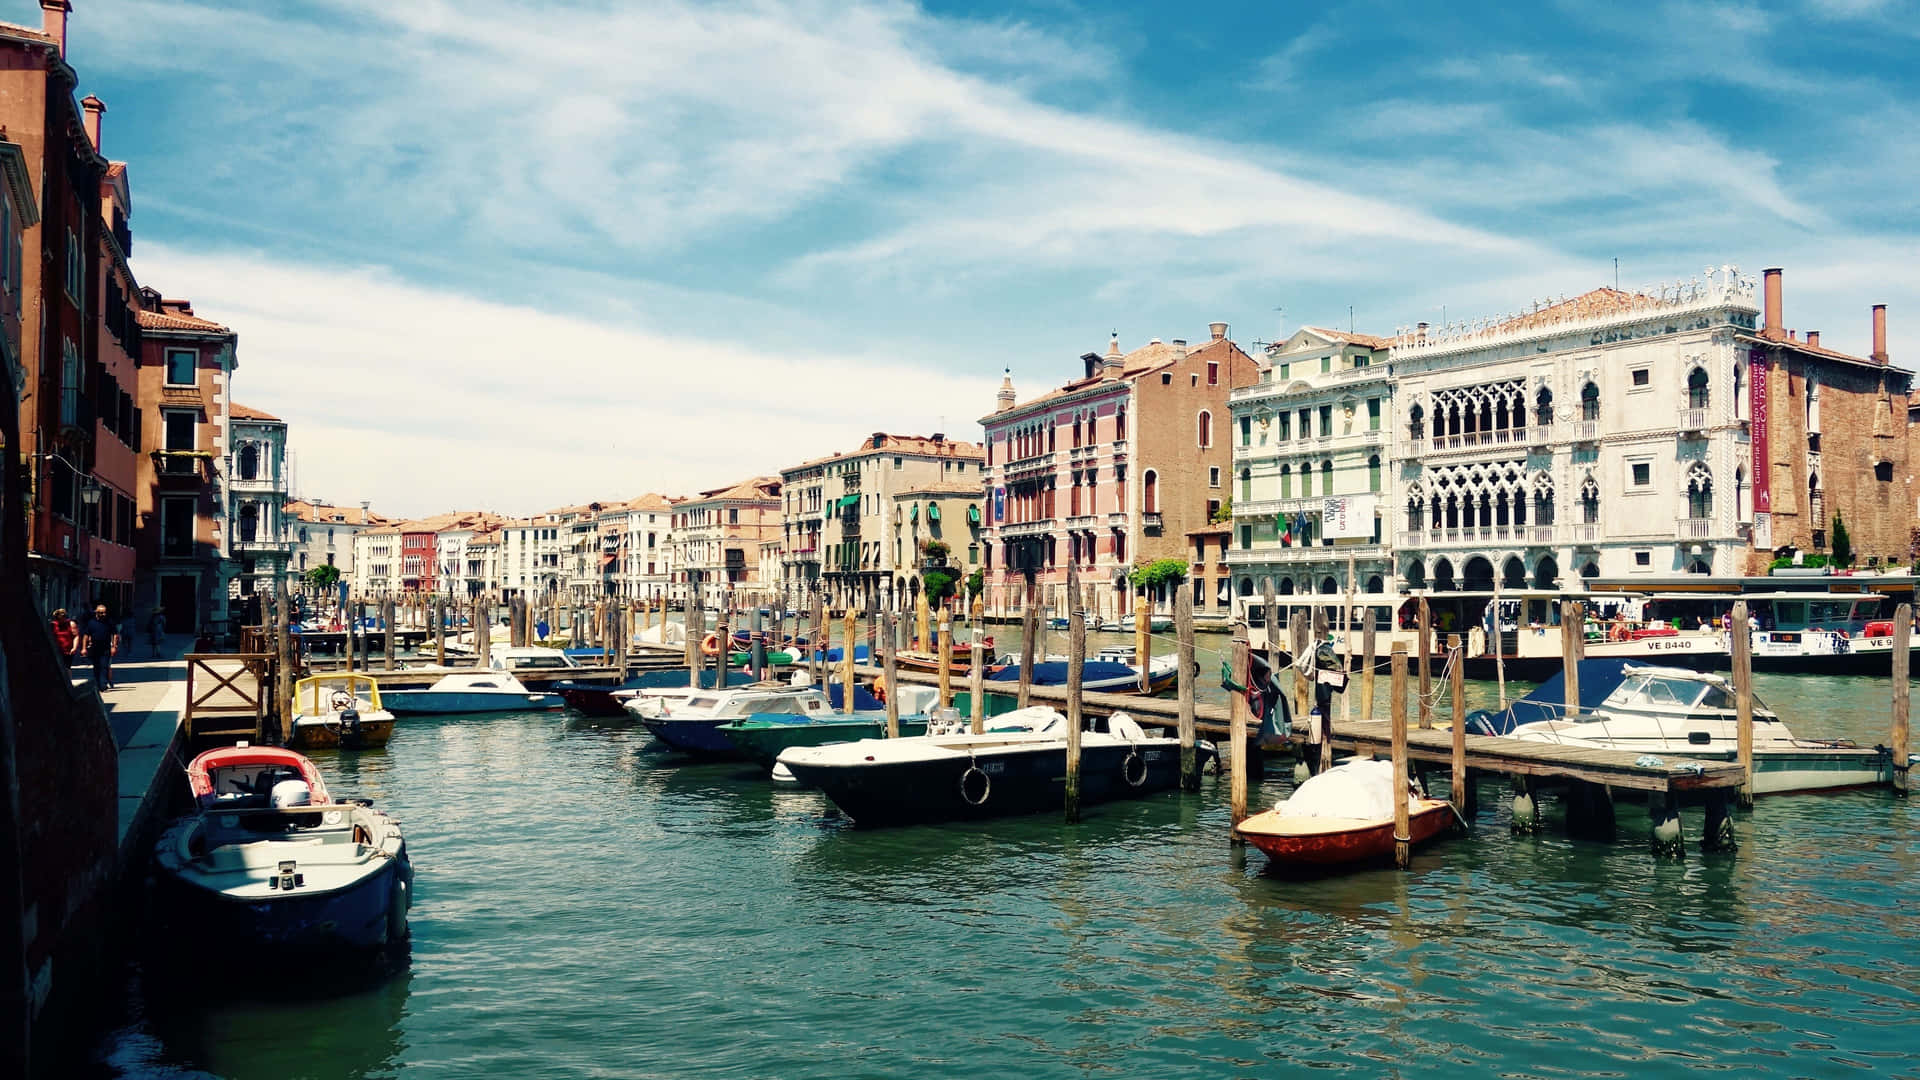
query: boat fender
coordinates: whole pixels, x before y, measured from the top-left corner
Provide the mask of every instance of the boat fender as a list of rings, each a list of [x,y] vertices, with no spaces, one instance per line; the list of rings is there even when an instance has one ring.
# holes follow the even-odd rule
[[[409,935],[407,914],[410,907],[410,885],[396,867],[390,891],[386,922],[388,944],[396,944],[407,939]]]
[[[716,655],[719,650],[719,639],[716,632],[709,632],[702,640],[701,648],[704,655],[711,656]]]
[[[969,767],[959,778],[958,787],[961,798],[969,805],[977,807],[984,806],[988,800],[991,790],[991,779],[975,763],[970,763]]]
[[[1144,786],[1148,778],[1148,769],[1144,758],[1135,750],[1130,750],[1121,767],[1122,778],[1128,786],[1136,789]]]

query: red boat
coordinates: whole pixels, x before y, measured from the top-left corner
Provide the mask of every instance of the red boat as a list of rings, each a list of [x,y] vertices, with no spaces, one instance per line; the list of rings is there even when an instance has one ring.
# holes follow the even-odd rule
[[[1245,819],[1235,831],[1275,863],[1321,866],[1363,862],[1393,855],[1395,843],[1393,818],[1375,819],[1288,816],[1284,806]],[[1444,831],[1452,819],[1451,808],[1445,800],[1417,799],[1410,808],[1409,836],[1415,846]]]

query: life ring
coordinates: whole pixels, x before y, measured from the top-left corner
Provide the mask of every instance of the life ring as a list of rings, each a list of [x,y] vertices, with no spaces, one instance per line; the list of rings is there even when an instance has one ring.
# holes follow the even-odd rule
[[[710,657],[716,655],[719,651],[719,640],[717,632],[710,632],[702,639],[701,648],[703,654]]]
[[[883,680],[879,679],[875,679],[869,686],[869,691],[876,700],[884,704],[887,698],[886,688]]]
[[[1131,750],[1122,763],[1121,772],[1123,779],[1129,787],[1138,789],[1144,786],[1148,778],[1148,768],[1144,759],[1137,750]],[[1136,762],[1138,767],[1138,776],[1133,775]]]
[[[988,800],[991,790],[991,779],[975,764],[970,764],[968,769],[961,774],[958,783],[959,796],[970,806],[979,807],[984,806]],[[978,796],[973,795],[970,785],[976,776],[978,780]]]

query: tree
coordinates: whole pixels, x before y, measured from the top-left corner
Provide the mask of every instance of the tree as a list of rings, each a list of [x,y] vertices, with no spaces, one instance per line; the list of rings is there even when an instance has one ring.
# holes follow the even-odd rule
[[[336,586],[340,579],[340,572],[336,566],[329,564],[312,567],[305,576],[309,584],[318,590],[324,592],[330,590]]]
[[[984,593],[984,572],[980,569],[976,569],[965,579],[965,587],[967,595],[970,600]]]
[[[1840,515],[1836,513],[1832,520],[1831,549],[1833,563],[1840,566],[1851,566],[1853,559],[1850,536]]]
[[[1185,578],[1190,566],[1184,559],[1167,558],[1134,567],[1129,574],[1129,580],[1137,590],[1159,596],[1164,586],[1177,582]]]
[[[1217,524],[1230,522],[1232,518],[1232,497],[1222,500],[1220,507],[1211,516],[1210,523]]]
[[[954,595],[957,576],[948,571],[937,569],[926,570],[922,577],[922,585],[929,605],[937,604]]]

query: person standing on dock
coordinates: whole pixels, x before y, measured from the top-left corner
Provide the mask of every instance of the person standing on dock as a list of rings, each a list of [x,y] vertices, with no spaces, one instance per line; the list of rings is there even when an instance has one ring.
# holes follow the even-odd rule
[[[82,649],[91,661],[96,689],[105,690],[114,688],[111,668],[113,657],[117,654],[119,635],[109,619],[106,604],[100,604],[95,607],[94,616],[83,630]]]
[[[78,644],[78,628],[65,609],[56,609],[50,621],[50,626],[57,648],[66,664],[71,667]]]
[[[166,631],[166,621],[163,607],[156,607],[151,613],[147,626],[150,645],[154,658],[159,658]]]

